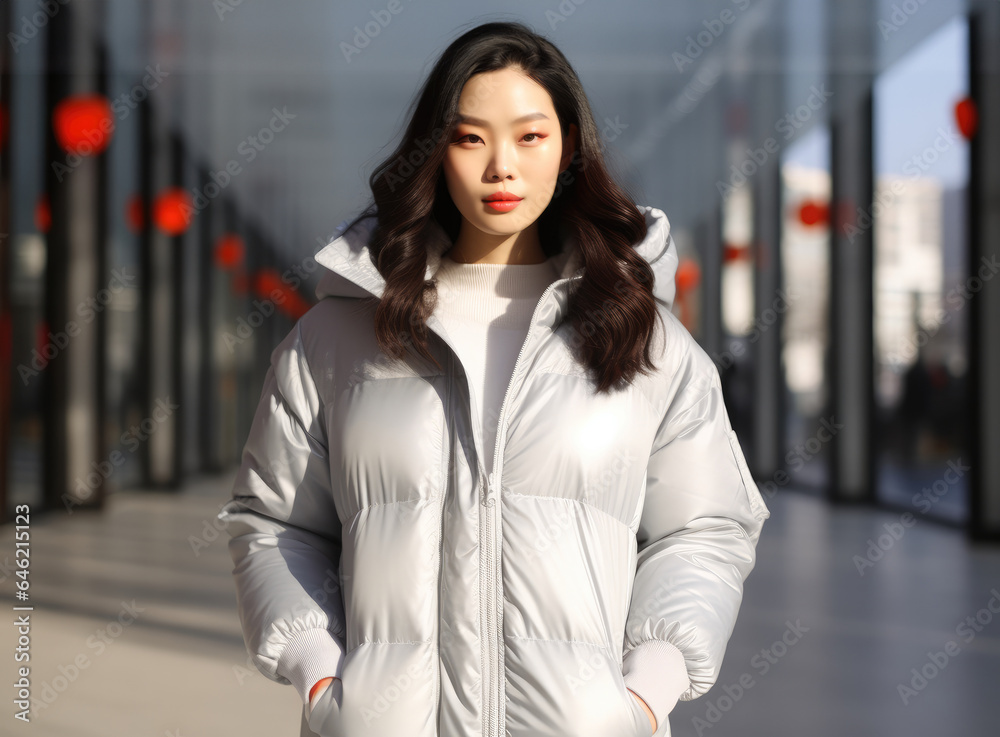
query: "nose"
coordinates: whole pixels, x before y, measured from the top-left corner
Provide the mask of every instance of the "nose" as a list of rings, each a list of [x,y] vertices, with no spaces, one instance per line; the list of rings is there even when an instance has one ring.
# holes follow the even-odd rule
[[[488,181],[497,181],[513,177],[512,168],[508,160],[508,156],[504,145],[500,145],[495,149],[495,153],[491,158],[486,173]]]

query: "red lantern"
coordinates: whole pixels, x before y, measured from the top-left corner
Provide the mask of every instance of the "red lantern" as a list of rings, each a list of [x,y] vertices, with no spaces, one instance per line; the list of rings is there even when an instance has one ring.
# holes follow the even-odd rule
[[[37,230],[42,233],[47,233],[51,226],[51,210],[49,198],[47,193],[42,193],[36,202],[34,214],[35,225]]]
[[[256,274],[254,285],[255,292],[262,298],[273,300],[278,308],[293,319],[297,319],[307,312],[310,306],[295,289],[293,289],[283,281],[277,271],[273,269],[263,269]]]
[[[829,222],[829,208],[828,204],[811,200],[805,200],[800,205],[798,211],[798,217],[800,222],[806,226],[813,226],[824,225]]]
[[[144,225],[144,219],[143,204],[141,198],[138,194],[133,194],[128,200],[126,204],[125,221],[131,231],[135,233],[140,233]]]
[[[277,272],[273,269],[262,269],[255,274],[254,289],[257,295],[263,298],[273,298],[272,291],[283,292],[287,285],[282,282]]]
[[[964,137],[969,140],[974,136],[978,126],[978,114],[975,102],[972,98],[966,97],[956,103],[954,113],[959,130]]]
[[[743,245],[735,245],[726,243],[723,248],[723,263],[728,263],[740,260],[748,260],[750,257],[750,252],[749,248]]]
[[[215,262],[218,267],[222,269],[231,270],[242,263],[244,255],[244,247],[242,239],[237,235],[233,233],[225,233],[217,239],[214,252]]]
[[[686,293],[698,285],[700,281],[700,270],[697,263],[693,259],[685,258],[679,263],[675,279],[676,288],[682,294]]]
[[[181,187],[171,187],[163,191],[157,198],[154,204],[153,221],[162,231],[172,236],[176,236],[185,232],[189,224],[194,210],[190,194]]]
[[[63,149],[72,154],[86,156],[100,153],[107,147],[114,129],[114,119],[109,101],[102,95],[80,95],[67,98],[58,104],[53,113],[53,124],[57,141]]]

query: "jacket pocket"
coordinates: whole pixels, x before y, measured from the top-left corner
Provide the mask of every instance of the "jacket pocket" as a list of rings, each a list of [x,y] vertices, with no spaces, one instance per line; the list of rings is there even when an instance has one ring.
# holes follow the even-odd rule
[[[649,721],[637,702],[634,706],[626,700],[636,700],[626,688],[619,664],[602,647],[582,642],[512,638],[508,642],[505,655],[506,689],[505,734],[510,737],[650,737]]]
[[[338,717],[343,697],[343,687],[341,679],[337,678],[327,686],[323,693],[312,707],[306,706],[307,713],[306,722],[313,734],[320,735],[326,735],[335,734],[333,727]]]
[[[368,642],[347,652],[340,680],[334,681],[307,718],[309,729],[323,737],[338,735],[366,735],[370,737],[435,737],[437,718],[435,652],[430,642]]]
[[[624,684],[624,680],[619,670],[619,676],[622,681],[622,687],[624,690],[627,701],[627,707],[636,730],[634,734],[640,737],[653,737],[653,731],[650,725],[648,716],[636,697],[628,689]]]

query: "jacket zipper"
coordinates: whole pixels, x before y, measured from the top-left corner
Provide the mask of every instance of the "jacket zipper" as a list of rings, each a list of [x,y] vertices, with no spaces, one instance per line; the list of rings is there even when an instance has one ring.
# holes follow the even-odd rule
[[[501,404],[494,444],[493,470],[488,476],[482,501],[485,511],[485,539],[489,541],[489,552],[485,580],[485,587],[481,587],[481,600],[487,602],[488,671],[487,706],[489,716],[486,737],[498,737],[505,712],[502,659],[503,648],[502,627],[502,582],[497,572],[502,546],[496,517],[500,515],[499,507],[496,503],[502,484],[502,459],[505,442],[503,426],[508,398],[526,349],[531,340],[532,331],[539,307],[547,300],[549,294],[562,279],[558,279],[547,287],[537,303],[530,319],[527,333],[518,355]],[[480,462],[481,479],[485,474],[485,469]]]
[[[482,505],[486,508],[484,526],[480,532],[480,550],[488,550],[485,585],[481,581],[480,600],[488,602],[486,613],[488,634],[487,643],[487,667],[483,669],[486,682],[484,712],[488,713],[486,737],[499,737],[499,728],[505,708],[503,683],[499,675],[500,665],[500,655],[503,651],[502,630],[502,587],[497,575],[500,552],[499,533],[493,516],[500,514],[496,503],[497,489],[502,487],[502,445],[505,441],[501,431],[509,393],[526,348],[530,341],[532,328],[539,309],[546,301],[553,290],[563,282],[569,282],[581,278],[578,273],[573,276],[558,278],[547,287],[537,302],[529,323],[528,331],[515,363],[501,406],[494,446],[494,471],[488,475],[482,462],[483,443],[480,437],[477,455],[482,491]],[[451,366],[455,360],[462,363],[455,348],[447,338],[435,330],[452,352]],[[476,423],[473,427],[474,443],[478,436]],[[489,546],[484,546],[484,540],[489,541]],[[359,285],[370,292],[367,286]]]

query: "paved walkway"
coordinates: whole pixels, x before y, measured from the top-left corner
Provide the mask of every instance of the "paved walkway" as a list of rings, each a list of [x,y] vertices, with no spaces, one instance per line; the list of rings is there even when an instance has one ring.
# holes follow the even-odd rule
[[[298,737],[300,701],[292,689],[270,682],[249,663],[239,625],[225,531],[212,537],[214,516],[229,494],[233,473],[192,482],[181,492],[126,491],[111,495],[105,513],[58,514],[31,526],[32,553],[31,594],[33,605],[31,635],[32,697],[49,704],[33,713],[31,725],[0,726],[0,734],[24,734],[33,737]],[[12,608],[14,589],[9,563],[13,561],[13,524],[0,528],[0,559],[3,563],[0,605]],[[13,653],[16,634],[13,627],[0,628],[0,652]],[[3,725],[12,725],[14,706],[5,694],[0,711]],[[14,684],[16,663],[8,656],[3,683]]]
[[[957,531],[920,519],[896,540],[884,536],[882,557],[867,551],[901,516],[862,508],[834,509],[811,497],[787,491],[767,502],[773,514],[765,525],[757,566],[747,582],[745,601],[716,688],[698,700],[680,703],[671,716],[674,737],[743,735],[762,736],[926,735],[993,736],[1000,725],[1000,611],[1000,568],[1000,548],[971,548]],[[132,491],[113,494],[105,512],[54,516],[31,525],[31,678],[34,697],[48,704],[34,712],[31,725],[13,724],[16,626],[0,627],[8,694],[0,702],[1,734],[29,734],[33,737],[288,737],[298,736],[300,702],[292,689],[266,680],[248,661],[238,621],[225,532],[211,538],[213,516],[228,496],[234,472],[196,480],[179,493]],[[0,605],[14,607],[13,524],[0,528]],[[913,690],[901,696],[900,683]]]

